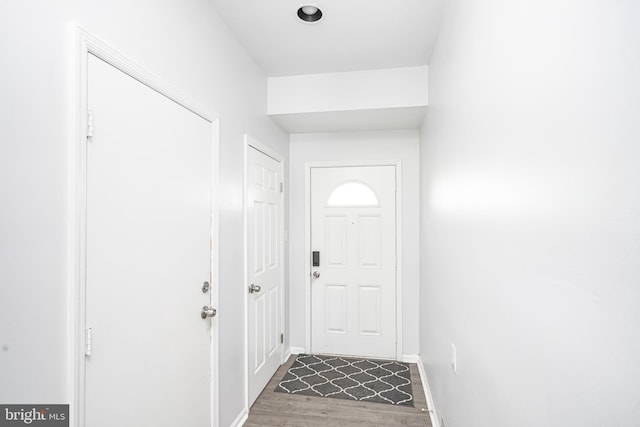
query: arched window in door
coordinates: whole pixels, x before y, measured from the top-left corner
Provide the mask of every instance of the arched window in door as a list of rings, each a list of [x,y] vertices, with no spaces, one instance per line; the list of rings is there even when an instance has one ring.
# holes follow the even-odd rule
[[[360,182],[355,181],[351,181],[339,185],[332,191],[327,200],[327,207],[346,207],[350,206],[367,207],[375,207],[379,206],[378,198],[373,190],[368,186]]]

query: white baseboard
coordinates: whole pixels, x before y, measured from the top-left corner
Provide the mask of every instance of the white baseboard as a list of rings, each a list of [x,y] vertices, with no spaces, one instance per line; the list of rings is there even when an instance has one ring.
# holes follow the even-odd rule
[[[406,363],[411,363],[420,364],[421,362],[420,356],[418,355],[403,355],[402,357],[402,361]]]
[[[302,354],[306,353],[306,350],[304,348],[298,347],[293,347],[293,345],[290,349],[290,353],[295,355]]]
[[[423,387],[431,420],[432,427],[441,427],[440,422],[435,406],[431,392],[425,368],[421,358],[418,355],[418,360],[417,364]]]
[[[248,417],[248,412],[245,408],[232,423],[229,427],[241,427],[247,421]]]
[[[292,355],[291,348],[287,348],[289,349],[286,349],[285,353],[283,356],[281,361],[281,365],[285,363],[289,358]]]

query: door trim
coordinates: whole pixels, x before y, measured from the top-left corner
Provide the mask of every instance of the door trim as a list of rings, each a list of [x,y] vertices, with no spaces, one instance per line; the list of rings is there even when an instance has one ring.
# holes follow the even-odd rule
[[[243,288],[248,286],[248,211],[247,199],[248,193],[248,165],[248,150],[252,148],[277,161],[280,165],[280,174],[281,182],[284,183],[284,156],[259,141],[248,134],[244,133],[244,166],[243,177],[244,181],[243,190],[243,236],[244,252],[243,257],[244,273]],[[282,209],[279,226],[281,231],[279,238],[279,256],[283,263],[280,275],[280,283],[282,287],[280,291],[280,305],[281,309],[279,323],[280,332],[284,334],[284,286],[285,268],[284,261],[285,205],[285,197],[286,185],[280,193],[280,198]],[[249,370],[248,365],[249,361],[248,302],[248,293],[244,293],[244,342],[245,346],[244,357],[245,376],[244,389],[244,412],[248,417],[249,409]],[[285,346],[281,342],[280,347],[280,353],[281,365],[285,360]]]
[[[338,167],[379,166],[394,166],[396,171],[396,181],[397,185],[396,198],[396,256],[397,260],[396,281],[396,360],[402,360],[403,354],[403,326],[402,322],[403,314],[402,310],[403,258],[402,252],[403,246],[402,225],[403,219],[402,212],[402,167],[401,160],[375,160],[373,161],[340,161],[306,162],[305,167],[305,254],[311,254],[311,169],[315,168]],[[304,272],[305,290],[305,352],[311,353],[311,262],[305,262]]]
[[[69,305],[67,325],[68,332],[68,387],[70,399],[70,427],[84,427],[85,368],[84,345],[84,333],[86,326],[86,213],[87,170],[86,155],[88,60],[90,54],[98,58],[202,118],[211,124],[212,140],[211,225],[211,242],[218,242],[219,144],[219,118],[216,113],[200,105],[177,89],[74,23],[68,26],[69,38],[69,71],[68,174],[68,263],[67,268]],[[219,333],[218,322],[212,322],[210,341],[211,345],[211,427],[219,427],[218,350]],[[211,298],[216,306],[219,300],[219,244],[211,244]]]

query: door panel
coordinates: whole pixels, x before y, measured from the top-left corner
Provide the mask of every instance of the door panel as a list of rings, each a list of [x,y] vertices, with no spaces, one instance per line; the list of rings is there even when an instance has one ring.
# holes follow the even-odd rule
[[[327,216],[324,218],[326,238],[326,250],[328,262],[328,266],[335,269],[338,268],[347,268],[347,215],[343,216]]]
[[[281,352],[280,333],[282,274],[280,254],[282,242],[280,226],[282,218],[282,205],[280,188],[281,176],[281,166],[279,162],[250,146],[247,157],[248,166],[247,193],[247,231],[247,265],[251,266],[248,272],[249,285],[253,284],[258,291],[248,293],[249,379],[249,406],[253,403],[280,365]]]
[[[326,308],[324,333],[336,333],[345,334],[347,331],[347,315],[346,311],[347,307],[347,289],[345,285],[329,284],[325,288],[325,298],[323,299]]]
[[[359,248],[358,253],[358,263],[360,268],[372,268],[377,269],[381,268],[380,260],[381,248],[381,232],[380,228],[381,219],[379,215],[358,216],[358,244]]]
[[[88,72],[88,105],[94,116],[94,135],[87,144],[86,326],[92,331],[92,353],[85,360],[85,424],[91,427],[132,426],[205,426],[211,424],[211,357],[210,348],[211,320],[200,318],[200,308],[210,304],[209,294],[202,291],[203,281],[210,281],[211,191],[211,124],[90,54]]]
[[[380,320],[382,316],[381,309],[381,286],[359,286],[359,302],[358,307],[360,307],[359,316],[359,335],[380,335],[381,331],[380,324]]]
[[[396,358],[396,234],[395,166],[365,166],[361,167],[320,167],[311,169],[311,250],[320,252],[320,266],[311,268],[313,273],[319,276],[311,278],[312,349],[313,353],[322,353],[392,358]]]

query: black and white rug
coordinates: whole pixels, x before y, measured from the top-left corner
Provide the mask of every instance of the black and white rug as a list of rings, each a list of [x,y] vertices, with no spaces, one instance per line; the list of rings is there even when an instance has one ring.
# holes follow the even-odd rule
[[[314,355],[300,354],[276,388],[276,392],[347,399],[361,401],[385,403],[397,405],[414,406],[412,388],[409,365],[402,362]]]

